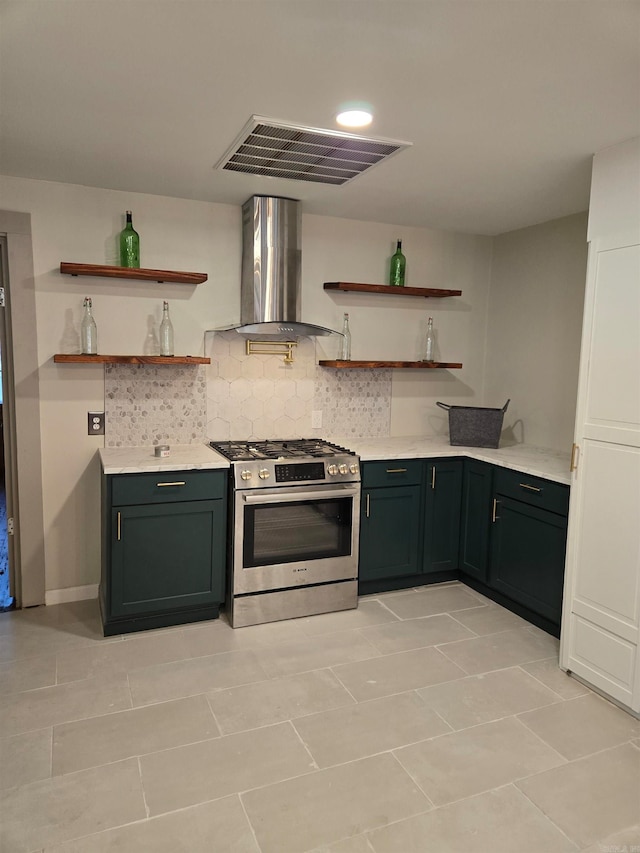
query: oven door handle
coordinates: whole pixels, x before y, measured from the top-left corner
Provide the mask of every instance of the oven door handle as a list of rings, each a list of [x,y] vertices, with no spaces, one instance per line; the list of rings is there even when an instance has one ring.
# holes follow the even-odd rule
[[[263,504],[284,503],[297,501],[321,500],[326,499],[355,496],[358,492],[358,489],[348,488],[338,488],[330,490],[310,492],[296,492],[264,495],[256,494],[243,495],[243,500],[248,504],[252,504],[259,503]]]

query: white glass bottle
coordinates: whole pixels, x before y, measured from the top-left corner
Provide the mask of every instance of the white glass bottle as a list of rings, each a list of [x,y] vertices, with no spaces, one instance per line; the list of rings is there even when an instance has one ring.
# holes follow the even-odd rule
[[[163,314],[159,329],[160,343],[160,356],[174,356],[174,338],[173,327],[169,315],[169,306],[167,301],[163,301]]]
[[[433,318],[429,317],[427,326],[427,330],[425,342],[425,354],[423,360],[427,362],[434,362],[434,349],[435,343],[434,339]]]
[[[342,335],[338,360],[342,360],[346,361],[351,360],[351,335],[349,327],[349,317],[348,313],[344,313]]]
[[[81,323],[81,350],[83,354],[97,354],[97,328],[95,320],[92,314],[92,299],[89,297],[85,297],[83,304],[84,311]]]

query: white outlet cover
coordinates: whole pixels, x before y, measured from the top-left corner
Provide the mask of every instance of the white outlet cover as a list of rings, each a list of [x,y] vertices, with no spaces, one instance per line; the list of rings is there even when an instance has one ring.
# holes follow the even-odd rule
[[[322,410],[313,410],[311,416],[311,425],[313,429],[318,429],[322,428]]]

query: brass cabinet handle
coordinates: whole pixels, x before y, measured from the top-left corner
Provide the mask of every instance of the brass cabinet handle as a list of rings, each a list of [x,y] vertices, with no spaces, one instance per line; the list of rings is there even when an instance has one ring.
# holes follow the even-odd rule
[[[366,498],[366,509],[365,513],[367,518],[371,517],[370,516],[370,495],[371,494],[367,493]]]
[[[496,498],[493,499],[492,514],[492,523],[496,522],[498,518],[497,513],[497,506],[499,502]]]
[[[121,541],[121,514],[118,510],[117,515],[117,541]]]
[[[184,486],[186,485],[186,481],[177,481],[173,482],[169,482],[157,483],[157,487],[171,487]]]
[[[436,466],[434,465],[433,464],[432,468],[431,487],[433,491],[435,489],[436,477]]]
[[[537,487],[524,483],[519,483],[519,487],[532,491],[537,492],[541,492],[542,490],[541,488]]]
[[[387,474],[388,473],[403,473],[407,472],[407,468],[398,468],[394,469],[386,469]]]
[[[580,447],[575,443],[573,443],[572,448],[571,454],[570,469],[570,473],[576,470],[578,466],[578,460]]]

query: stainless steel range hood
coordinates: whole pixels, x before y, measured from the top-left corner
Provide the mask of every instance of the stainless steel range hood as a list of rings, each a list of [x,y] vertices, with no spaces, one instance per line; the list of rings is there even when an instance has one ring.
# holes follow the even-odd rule
[[[334,330],[301,321],[301,214],[299,201],[287,198],[264,196],[252,196],[242,206],[243,242],[241,285],[241,326],[232,327],[240,334],[255,335],[319,336],[335,334]]]

